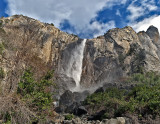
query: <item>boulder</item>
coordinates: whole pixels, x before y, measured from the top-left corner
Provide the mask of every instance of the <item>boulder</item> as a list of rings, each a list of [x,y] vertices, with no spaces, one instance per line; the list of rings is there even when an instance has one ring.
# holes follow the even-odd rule
[[[84,106],[80,106],[74,110],[74,114],[78,116],[80,116],[88,113],[87,112],[87,111],[85,107]]]
[[[90,93],[90,92],[86,90],[82,92],[73,92],[75,99],[75,101],[79,103],[85,99]]]
[[[60,97],[59,102],[59,107],[58,107],[55,109],[57,113],[58,112],[65,112],[67,108],[68,107],[72,105],[75,101],[74,100],[74,94],[70,91],[69,90],[65,91]]]
[[[60,105],[64,105],[69,106],[74,103],[72,102],[75,102],[74,99],[74,94],[70,91],[68,90],[64,92],[61,96],[59,102]]]
[[[117,119],[119,123],[117,124],[125,124],[125,118],[121,117],[117,117]]]
[[[55,110],[60,113],[63,112],[70,113],[74,113],[76,115],[82,115],[87,113],[87,110],[81,105],[81,101],[83,101],[89,94],[89,92],[87,91],[85,91],[81,93],[79,92],[80,93],[76,92],[72,92],[68,90],[66,90],[60,97],[59,101],[59,105]]]
[[[105,92],[106,89],[103,87],[101,87],[97,89],[94,93],[96,93],[103,92],[101,93]]]
[[[72,115],[72,113],[76,115],[77,114],[77,110],[79,107],[80,105],[81,107],[81,104],[77,102],[73,102],[70,106],[66,106],[65,112],[67,113],[71,113]]]
[[[95,114],[88,117],[88,120],[101,120],[103,115],[104,115],[106,111],[104,110],[100,110],[102,111],[98,112]]]

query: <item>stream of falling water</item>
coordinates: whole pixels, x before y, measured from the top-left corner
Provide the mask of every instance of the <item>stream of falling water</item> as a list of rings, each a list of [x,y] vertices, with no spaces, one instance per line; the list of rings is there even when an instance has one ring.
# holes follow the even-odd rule
[[[75,91],[77,92],[81,90],[80,85],[81,76],[82,70],[83,57],[84,51],[86,40],[85,38],[80,44],[76,46],[76,47],[73,51],[71,57],[68,67],[67,71],[66,72],[67,76],[71,77],[75,80],[76,84],[76,87],[72,89],[69,89],[73,92]]]

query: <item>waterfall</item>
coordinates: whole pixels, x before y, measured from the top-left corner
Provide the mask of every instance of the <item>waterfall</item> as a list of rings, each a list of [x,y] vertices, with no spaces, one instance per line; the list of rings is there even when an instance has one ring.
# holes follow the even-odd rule
[[[72,89],[69,89],[74,92],[74,91],[78,91],[82,90],[80,88],[80,84],[82,69],[83,57],[84,51],[86,40],[85,38],[80,44],[76,46],[74,50],[72,51],[71,56],[71,57],[67,66],[68,66],[66,72],[65,72],[68,77],[72,77],[75,81],[76,83],[76,87]]]

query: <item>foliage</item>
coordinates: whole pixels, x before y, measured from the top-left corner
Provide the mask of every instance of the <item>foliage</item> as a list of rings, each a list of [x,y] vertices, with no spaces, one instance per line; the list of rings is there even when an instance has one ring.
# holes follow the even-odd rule
[[[5,48],[3,44],[4,43],[0,43],[0,54],[2,55]]]
[[[0,33],[5,34],[6,33],[4,29],[0,27]]]
[[[4,122],[1,124],[11,124],[11,117],[10,113],[6,112],[7,113],[3,113],[2,115]]]
[[[9,19],[6,19],[4,20],[6,24],[7,23],[9,22]]]
[[[2,21],[1,19],[0,21],[0,27],[1,27],[3,22]]]
[[[120,90],[116,88],[110,88],[106,89],[105,93],[99,92],[100,93],[95,93],[87,97],[86,101],[85,99],[85,104],[98,105],[102,103],[102,101],[105,102],[109,102],[108,99],[116,98],[119,99],[123,99],[123,97],[124,91],[122,90]]]
[[[53,25],[55,24],[51,23],[52,26],[55,26]]]
[[[75,117],[74,116],[73,114],[68,114],[66,115],[65,116],[65,120],[71,120]]]
[[[105,109],[106,113],[102,116],[106,118],[114,116],[121,116],[127,112],[131,113],[135,113],[139,115],[143,116],[146,114],[156,115],[160,115],[160,77],[157,73],[153,72],[148,72],[144,74],[142,74],[138,73],[133,75],[129,78],[128,82],[133,83],[137,83],[137,86],[136,86],[132,89],[130,91],[117,89],[115,88],[109,88],[103,93],[95,93],[87,97],[86,101],[85,99],[85,104],[88,105],[89,105],[93,108],[92,109],[100,107],[105,106]],[[113,115],[110,114],[113,113]]]
[[[50,90],[50,86],[53,85],[51,79],[53,76],[53,71],[48,72],[39,82],[35,81],[33,74],[30,69],[26,69],[18,85],[17,93],[21,95],[23,100],[29,105],[29,107],[33,108],[33,110],[36,110],[41,115],[42,115],[44,111],[45,115],[46,113],[50,114],[49,111],[52,110],[53,107],[52,104],[53,101],[52,96],[53,95]]]
[[[0,69],[0,79],[3,79],[5,77],[5,73],[2,67]]]

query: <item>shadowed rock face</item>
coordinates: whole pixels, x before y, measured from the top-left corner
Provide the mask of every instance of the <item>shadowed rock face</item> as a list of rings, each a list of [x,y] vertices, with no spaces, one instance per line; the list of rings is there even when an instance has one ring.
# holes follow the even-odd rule
[[[121,77],[125,76],[130,73],[135,72],[137,67],[136,67],[139,62],[140,61],[136,62],[136,56],[140,51],[141,48],[142,50],[141,44],[139,40],[139,38],[135,31],[130,27],[126,27],[122,29],[117,28],[109,30],[105,35],[97,38],[91,39],[87,41],[86,46],[84,57],[83,68],[82,78],[82,82],[81,82],[84,87],[88,87],[91,85],[89,84],[94,84],[96,86],[103,85],[101,84],[107,83],[111,83],[116,81]]]
[[[155,45],[154,43],[147,34],[148,33],[143,32],[139,32],[138,34],[140,42],[141,42],[143,48],[145,53],[145,57],[143,61],[145,62],[144,67],[148,72],[150,70],[157,71],[159,72],[160,65],[159,52],[158,54],[159,49],[158,45]]]
[[[76,36],[65,33],[61,31],[55,27],[49,24],[42,23],[34,19],[29,18],[24,16],[13,16],[6,18],[1,18],[0,37],[0,43],[4,45],[4,49],[0,55],[0,68],[3,68],[5,74],[1,81],[1,87],[2,89],[1,94],[7,94],[16,91],[17,85],[24,70],[31,67],[35,75],[34,75],[37,80],[43,76],[50,70],[55,70],[55,78],[54,82],[56,82],[59,89],[60,94],[64,92],[65,90],[73,88],[75,85],[75,81],[70,77],[65,74],[65,70],[72,53],[76,46],[80,44],[82,40]],[[157,28],[152,26],[145,32],[139,32],[138,34],[130,27],[126,27],[121,29],[117,28],[109,30],[104,36],[100,36],[96,38],[87,40],[85,46],[84,52],[82,69],[81,82],[82,90],[89,88],[93,88],[103,85],[103,84],[115,82],[121,78],[133,73],[140,72],[144,70],[147,71],[153,70],[154,71],[160,71],[160,60],[159,33]]]
[[[159,32],[157,28],[153,26],[150,26],[147,30],[146,32],[147,34],[153,42],[153,43],[157,44],[160,43],[160,37]]]
[[[159,45],[154,43],[157,42],[158,44],[159,38],[159,33],[156,27],[150,26],[146,33],[144,32],[139,32],[138,34],[130,27],[126,27],[121,29],[117,28],[109,30],[104,36],[101,36],[97,38],[87,40],[86,47],[84,54],[83,66],[83,70],[81,82],[84,87],[90,87],[91,84],[98,86],[105,83],[111,83],[117,81],[119,81],[121,77],[125,77],[129,74],[135,73],[143,71],[149,71],[151,70],[159,72],[160,67],[159,52]]]

